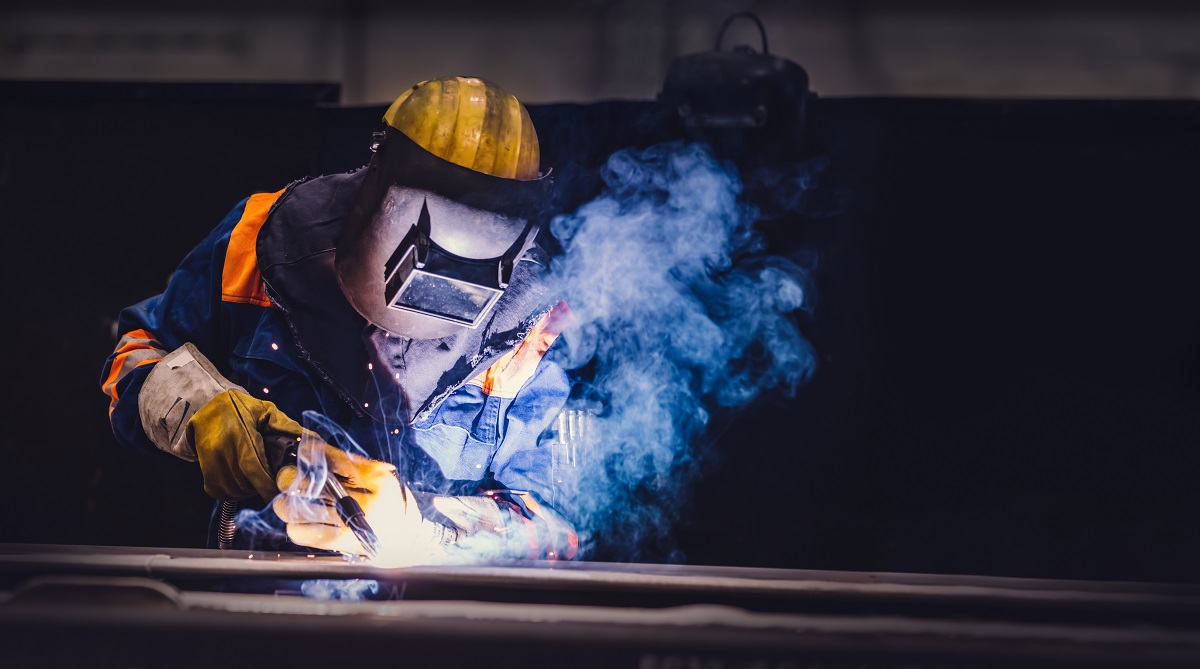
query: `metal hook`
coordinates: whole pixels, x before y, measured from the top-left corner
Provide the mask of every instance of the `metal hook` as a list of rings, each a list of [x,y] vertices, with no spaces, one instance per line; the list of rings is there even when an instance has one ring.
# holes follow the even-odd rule
[[[763,54],[768,54],[768,43],[765,28],[761,20],[753,12],[746,11],[733,14],[726,18],[721,27],[716,42],[715,50],[720,51],[725,32],[733,21],[739,18],[750,18],[756,23],[761,37]]]

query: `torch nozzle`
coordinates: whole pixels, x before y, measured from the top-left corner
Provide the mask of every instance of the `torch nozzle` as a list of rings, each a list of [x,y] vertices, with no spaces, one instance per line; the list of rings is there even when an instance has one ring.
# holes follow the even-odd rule
[[[363,546],[365,556],[372,558],[377,557],[378,547],[378,537],[368,522],[364,511],[359,503],[347,493],[332,471],[325,471],[323,490],[333,498],[339,516]],[[304,469],[306,465],[298,459],[298,445],[295,437],[282,435],[274,435],[265,439],[269,453],[280,453],[280,467],[287,465],[295,465]]]
[[[361,506],[354,498],[350,496],[336,479],[333,474],[329,473],[326,478],[325,490],[333,497],[338,514],[341,519],[350,529],[362,545],[366,555],[371,558],[376,557],[378,552],[378,540],[377,536],[368,522]]]

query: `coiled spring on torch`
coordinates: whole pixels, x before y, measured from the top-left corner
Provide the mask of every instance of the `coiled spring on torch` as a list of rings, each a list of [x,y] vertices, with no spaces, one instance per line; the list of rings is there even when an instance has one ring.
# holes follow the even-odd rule
[[[222,501],[219,508],[218,526],[217,530],[218,548],[222,550],[226,550],[231,548],[236,532],[236,517],[238,510],[238,502],[234,501]]]

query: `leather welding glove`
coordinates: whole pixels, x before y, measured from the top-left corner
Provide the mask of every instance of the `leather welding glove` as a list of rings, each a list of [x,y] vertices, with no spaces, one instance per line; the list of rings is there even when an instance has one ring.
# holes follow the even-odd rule
[[[148,375],[138,396],[139,412],[143,429],[151,441],[160,449],[188,461],[197,461],[202,471],[205,491],[215,499],[237,501],[257,495],[268,501],[278,493],[273,476],[282,461],[284,448],[277,445],[296,441],[304,431],[298,423],[284,414],[271,402],[254,398],[242,388],[224,378],[206,357],[193,344],[187,343],[163,357]]]
[[[212,497],[222,500],[244,500],[256,494],[266,501],[272,499],[279,491],[273,474],[283,457],[282,448],[272,447],[268,453],[268,445],[297,441],[304,432],[300,424],[283,413],[271,402],[258,399],[237,390],[228,390],[217,395],[196,412],[187,425],[187,440],[194,448],[203,477],[205,491]]]
[[[357,501],[379,540],[380,555],[386,559],[416,562],[430,557],[457,537],[453,530],[424,519],[414,496],[399,480],[395,467],[387,463],[351,454],[313,437],[306,437],[301,444],[299,458],[304,466],[286,465],[280,469],[275,481],[283,493],[274,500],[273,508],[277,516],[286,523],[288,537],[296,544],[350,554],[364,554],[364,548],[338,515],[332,498],[324,487],[322,476],[335,476],[349,495]]]

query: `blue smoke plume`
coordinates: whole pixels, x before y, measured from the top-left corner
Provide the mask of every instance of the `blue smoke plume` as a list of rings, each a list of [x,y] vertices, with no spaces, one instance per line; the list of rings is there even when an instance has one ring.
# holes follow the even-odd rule
[[[618,558],[637,560],[665,547],[699,465],[697,443],[715,410],[736,410],[770,387],[791,394],[815,369],[815,359],[795,320],[795,312],[809,307],[808,269],[786,258],[764,256],[762,240],[752,227],[757,211],[739,200],[741,185],[733,166],[716,161],[703,145],[672,142],[641,150],[624,150],[612,155],[602,169],[603,193],[571,214],[554,218],[550,228],[563,250],[552,262],[549,283],[565,300],[576,320],[552,351],[559,363],[579,376],[574,403],[592,417],[577,469],[561,479],[555,502],[578,524],[583,558],[599,539]]]

